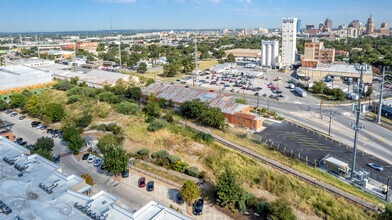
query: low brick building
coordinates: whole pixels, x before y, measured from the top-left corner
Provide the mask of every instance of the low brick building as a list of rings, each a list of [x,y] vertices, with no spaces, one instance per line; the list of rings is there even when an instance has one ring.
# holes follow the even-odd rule
[[[229,100],[231,96],[222,94],[219,94],[202,90],[171,85],[152,84],[142,90],[143,99],[147,100],[149,95],[153,93],[157,99],[162,98],[167,101],[172,100],[175,106],[175,110],[179,110],[179,106],[186,101],[191,101],[195,99],[200,99],[200,100],[209,104],[209,106],[214,107],[220,108],[227,122],[234,125],[238,126],[242,126],[254,130],[259,130],[263,124],[263,120],[260,116],[250,113],[250,106],[242,104],[231,102]]]

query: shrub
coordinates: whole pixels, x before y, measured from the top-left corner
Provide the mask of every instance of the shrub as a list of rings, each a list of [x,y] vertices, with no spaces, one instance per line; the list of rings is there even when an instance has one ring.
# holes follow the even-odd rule
[[[169,155],[171,156],[168,156],[169,163],[172,165],[174,165],[179,161],[181,161],[181,158],[179,156],[173,155]]]
[[[131,102],[123,101],[125,102],[121,102],[117,107],[117,111],[122,114],[129,115],[136,113],[136,112],[139,108],[138,104],[134,103],[129,103]]]
[[[213,143],[214,141],[214,137],[210,134],[208,134],[204,132],[198,132],[195,137],[196,140],[202,140],[206,142],[207,143]]]
[[[104,124],[100,124],[99,126],[98,124],[97,130],[102,131],[106,131],[106,125]]]
[[[266,113],[267,111],[267,109],[266,108],[262,108],[261,111],[262,113]]]
[[[167,165],[169,162],[167,158],[157,158],[154,162],[155,165],[160,166]]]
[[[45,114],[53,121],[60,121],[66,114],[64,109],[62,105],[60,104],[54,103],[50,103],[46,105],[46,107]]]
[[[235,103],[239,103],[242,104],[247,105],[248,103],[246,98],[237,98],[235,101]]]
[[[156,118],[152,116],[148,116],[146,120],[145,121],[146,123],[150,123],[153,122]]]
[[[8,108],[8,103],[5,101],[1,99],[0,100],[0,110],[4,110]]]
[[[111,145],[116,145],[117,147],[118,143],[116,139],[113,135],[109,134],[106,134],[106,135],[99,139],[98,140],[98,146],[102,153],[104,153],[105,149],[106,146]]]
[[[185,201],[188,203],[192,202],[194,200],[200,196],[200,192],[198,187],[195,182],[191,181],[192,180],[187,180],[182,187],[181,186],[180,192]]]
[[[152,158],[165,158],[169,157],[170,154],[165,150],[161,150],[156,152],[155,152],[152,154],[151,155]]]
[[[259,214],[267,213],[268,211],[268,203],[262,202],[256,202],[255,207],[255,212],[257,212]]]
[[[255,206],[255,205],[258,201],[257,197],[254,195],[250,193],[249,193],[247,198],[246,201],[246,205],[250,207]]]
[[[138,155],[144,156],[148,156],[149,154],[149,149],[145,148],[142,149],[138,151],[137,152]]]
[[[63,91],[69,90],[71,87],[71,83],[68,81],[60,81],[52,87],[56,88],[55,89]]]
[[[113,133],[116,135],[121,133],[121,129],[122,130],[120,126],[115,126],[113,129]]]
[[[159,119],[158,119],[156,120],[155,120],[149,124],[149,126],[147,128],[148,131],[154,132],[166,126],[167,122],[163,120]]]
[[[150,102],[150,100],[147,105],[143,108],[143,110],[147,115],[156,117],[160,116],[161,112],[161,110],[158,104],[159,103],[154,102]]]
[[[95,129],[99,126],[96,125],[93,125],[92,124],[91,129]]]
[[[272,219],[278,219],[295,220],[296,218],[296,217],[293,213],[293,211],[288,201],[285,200],[281,198],[274,202],[270,203],[268,207],[268,211]]]
[[[103,92],[98,95],[98,99],[101,101],[104,101],[110,103],[118,103],[120,102],[120,98],[113,93],[114,92],[107,91],[105,92]]]
[[[76,120],[76,126],[85,128],[86,127],[90,124],[92,120],[92,116],[90,114],[86,114],[80,118]]]
[[[76,96],[80,95],[81,88],[77,86],[74,87],[67,91],[67,95],[70,96]]]
[[[206,177],[207,173],[205,171],[201,171],[198,177],[198,178],[203,179]]]
[[[174,120],[173,112],[168,112],[165,116],[165,120],[166,118],[167,122],[171,123],[175,121]]]
[[[157,102],[159,103],[157,104],[161,107],[159,108],[165,108],[166,104],[166,103],[165,99],[161,98],[159,98]]]
[[[68,99],[68,100],[67,104],[71,104],[77,102],[79,97],[77,96],[79,95],[71,95]]]
[[[116,123],[110,123],[106,125],[106,130],[109,131],[114,131],[114,127],[118,126],[117,125]]]
[[[197,177],[201,174],[200,173],[197,167],[191,166],[193,167],[190,167],[187,171],[187,172],[190,176]]]

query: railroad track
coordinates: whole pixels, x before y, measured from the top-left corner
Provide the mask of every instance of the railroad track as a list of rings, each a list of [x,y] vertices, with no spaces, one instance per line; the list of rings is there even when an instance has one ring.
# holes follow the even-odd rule
[[[242,153],[257,159],[261,162],[269,165],[281,171],[292,175],[317,187],[322,188],[338,196],[345,198],[345,199],[361,206],[367,209],[374,211],[379,211],[378,206],[372,204],[364,200],[343,191],[337,188],[326,183],[320,182],[313,178],[299,172],[293,169],[274,160],[265,157],[258,154],[253,151],[230,142],[226,140],[221,137],[214,134],[210,134],[215,138],[215,141],[225,146]],[[181,123],[194,129],[200,131],[206,132],[207,131],[192,124],[187,124],[181,121]]]

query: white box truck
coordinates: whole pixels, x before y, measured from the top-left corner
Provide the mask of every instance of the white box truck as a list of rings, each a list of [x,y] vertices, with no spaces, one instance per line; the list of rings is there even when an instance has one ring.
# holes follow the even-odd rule
[[[296,87],[295,90],[301,97],[306,97],[307,92],[301,88],[300,87]]]

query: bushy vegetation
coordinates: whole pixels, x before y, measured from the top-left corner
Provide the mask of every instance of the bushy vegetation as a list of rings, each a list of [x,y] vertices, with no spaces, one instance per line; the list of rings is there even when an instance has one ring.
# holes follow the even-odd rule
[[[154,132],[165,127],[167,125],[167,121],[160,119],[156,119],[152,121],[147,128],[148,131]]]
[[[192,202],[200,196],[200,192],[198,187],[195,182],[191,181],[192,180],[187,180],[183,185],[180,190],[180,192],[183,198],[187,203],[191,203]]]
[[[134,103],[126,102],[128,101],[122,101],[117,107],[117,111],[122,114],[129,115],[134,114],[138,111],[139,107],[138,104]]]
[[[225,118],[223,114],[219,108],[211,108],[207,103],[203,102],[199,99],[195,99],[191,101],[186,101],[181,104],[180,107],[180,111],[182,115],[188,118],[194,119],[198,119],[202,124],[213,127],[218,128],[224,128],[226,124],[225,122]]]

